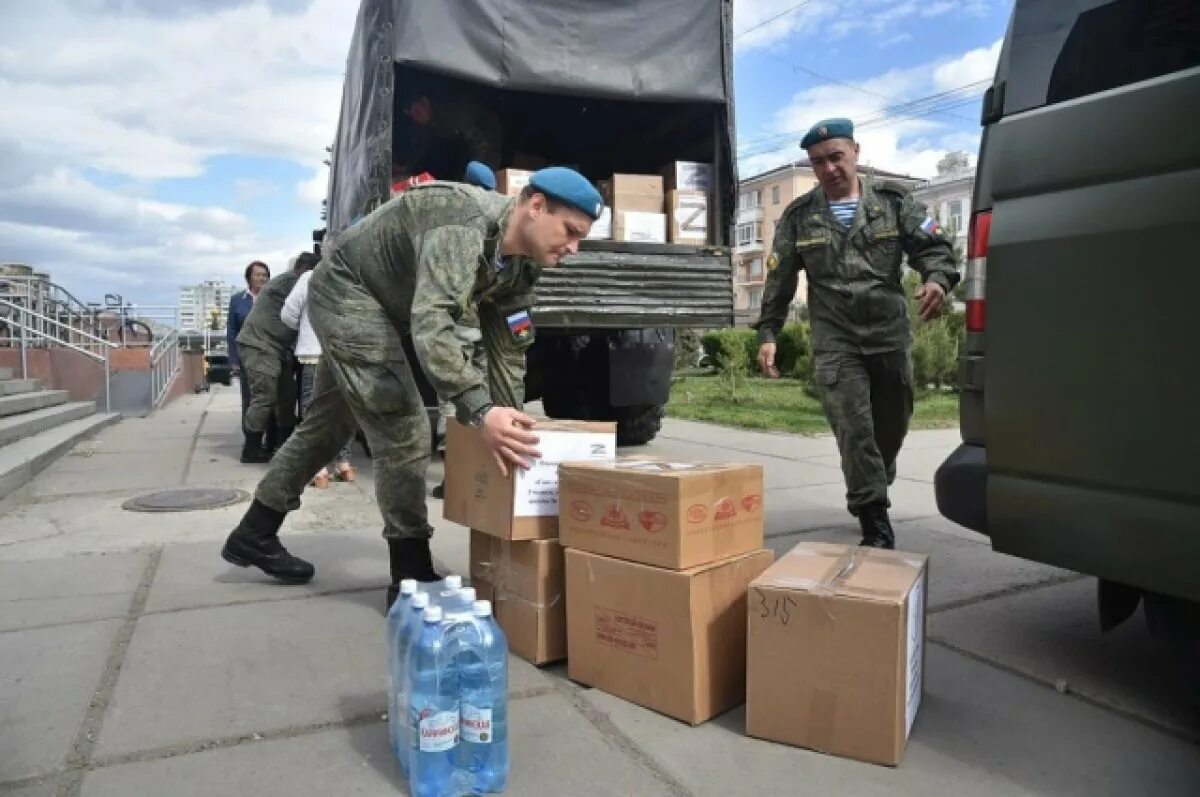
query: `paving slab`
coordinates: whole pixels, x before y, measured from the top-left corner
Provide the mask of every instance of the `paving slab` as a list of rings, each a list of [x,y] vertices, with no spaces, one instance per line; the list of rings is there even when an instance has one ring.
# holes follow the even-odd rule
[[[254,794],[258,797],[293,797],[297,795],[372,795],[408,793],[406,785],[388,750],[386,723],[374,723],[297,737],[246,744],[230,748],[104,768],[86,774],[81,797],[126,797],[133,794],[169,794],[173,797],[210,797],[214,795]],[[514,701],[510,706],[510,751],[512,770],[506,795],[652,796],[670,794],[649,772],[637,766],[588,722],[563,697],[554,694]]]
[[[0,782],[0,795],[4,795],[4,797],[56,797],[57,793],[57,783],[53,780],[37,783],[38,784],[19,787],[12,789],[5,789]]]
[[[731,428],[700,422],[667,418],[664,422],[662,430],[652,445],[658,445],[660,441],[698,441],[719,451],[759,453],[787,459],[804,459],[837,453],[836,441],[828,434],[809,436]]]
[[[386,711],[385,623],[383,589],[293,600],[248,604],[148,615],[139,620],[97,748],[97,756],[107,756],[241,735],[357,718]],[[535,668],[514,660],[510,672],[511,689],[519,691],[546,685],[543,677]]]
[[[984,543],[971,541],[937,530],[941,521],[918,520],[894,524],[900,549],[930,555],[930,575],[929,610],[935,612],[940,608],[1009,591],[1056,583],[1076,576],[1070,572],[997,553]],[[769,538],[766,543],[780,556],[800,542],[828,542],[853,545],[859,541],[861,533],[856,525],[837,528],[819,529],[809,533]]]
[[[38,626],[101,619],[124,618],[146,562],[146,554],[139,553],[83,555],[29,562],[0,562],[0,632]]]
[[[821,794],[873,797],[948,795],[995,797],[1002,795],[1053,795],[1057,797],[1144,794],[1159,797],[1194,797],[1200,778],[1200,754],[1187,743],[942,648],[931,647],[927,659],[926,691],[905,757],[898,768],[874,766],[744,736],[744,709],[739,708],[695,729],[596,690],[584,690],[584,699],[609,716],[614,724],[696,795]]]
[[[1089,579],[1017,595],[930,616],[928,623],[929,637],[945,641],[973,654],[1025,673],[1046,683],[1063,685],[1073,692],[1172,729],[1185,736],[1200,741],[1200,677],[1176,651],[1151,637],[1140,613],[1106,635],[1098,628],[1095,579]]]
[[[0,782],[23,779],[52,772],[64,764],[72,741],[81,724],[106,662],[114,636],[122,624],[119,619],[0,633]]]

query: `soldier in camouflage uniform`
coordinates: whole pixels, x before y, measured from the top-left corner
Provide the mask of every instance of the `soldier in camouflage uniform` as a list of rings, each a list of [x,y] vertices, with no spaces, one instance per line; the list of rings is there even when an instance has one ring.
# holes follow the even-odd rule
[[[291,359],[297,333],[282,322],[280,315],[285,300],[301,274],[313,268],[319,260],[312,253],[303,253],[297,257],[293,269],[271,279],[260,292],[237,338],[241,369],[240,378],[246,380],[250,390],[250,402],[243,416],[244,445],[241,457],[242,463],[264,463],[269,461],[276,434],[281,444],[289,436],[296,423],[296,388]]]
[[[895,538],[888,514],[888,487],[895,478],[897,456],[907,431],[913,404],[910,321],[901,279],[904,255],[925,282],[917,292],[920,318],[930,320],[940,313],[946,296],[959,280],[951,243],[926,208],[901,186],[857,175],[858,148],[849,119],[832,119],[817,123],[802,141],[820,185],[788,206],[776,227],[759,321],[755,323],[760,338],[759,365],[774,376],[775,339],[784,323],[802,269],[806,270],[816,383],[825,413],[837,439],[847,490],[848,509],[861,522],[863,545],[894,549]]]
[[[431,560],[424,477],[430,457],[430,426],[402,340],[409,335],[420,366],[440,397],[453,401],[459,419],[479,429],[502,469],[527,466],[526,458],[538,456],[531,418],[521,413],[526,351],[535,337],[530,315],[534,285],[543,266],[555,266],[562,256],[575,252],[603,207],[598,191],[582,177],[569,169],[549,168],[533,174],[528,188],[516,199],[456,183],[432,183],[410,188],[343,233],[310,279],[309,318],[323,348],[308,413],[288,443],[277,453],[244,518],[227,540],[222,556],[240,566],[254,565],[284,582],[304,583],[313,577],[313,565],[289,554],[276,537],[286,512],[299,508],[301,491],[353,431],[356,420],[365,433],[372,452],[378,502],[389,547],[392,580],[389,607],[403,578],[438,581]]]

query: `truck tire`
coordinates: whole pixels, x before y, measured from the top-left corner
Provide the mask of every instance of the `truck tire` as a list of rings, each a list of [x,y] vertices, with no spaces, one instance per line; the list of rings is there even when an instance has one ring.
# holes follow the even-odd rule
[[[643,445],[650,442],[657,434],[661,430],[662,422],[665,412],[664,407],[657,405],[643,405],[630,407],[616,408],[617,420],[617,439],[618,445],[623,446]]]

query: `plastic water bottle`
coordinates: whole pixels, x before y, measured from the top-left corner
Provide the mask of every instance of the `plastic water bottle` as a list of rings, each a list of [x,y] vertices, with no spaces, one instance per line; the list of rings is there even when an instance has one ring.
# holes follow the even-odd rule
[[[481,600],[473,603],[473,631],[458,652],[460,683],[460,743],[456,760],[459,767],[469,773],[473,793],[500,793],[506,788],[509,768],[507,724],[508,668],[508,648],[505,635],[493,617],[491,601]]]
[[[407,611],[399,620],[394,637],[389,631],[389,735],[393,754],[400,764],[404,775],[408,775],[411,754],[409,735],[409,727],[407,661],[412,642],[421,628],[423,613],[429,604],[430,596],[424,592],[417,592],[409,599]],[[393,617],[389,612],[389,628]]]
[[[447,631],[443,624],[443,612],[441,606],[429,606],[424,610],[422,627],[410,647],[407,667],[412,760],[409,775],[410,793],[415,797],[456,797],[461,791],[455,783],[455,760],[460,728],[459,685],[452,648],[447,645]]]
[[[398,644],[401,627],[406,619],[412,597],[417,593],[417,582],[413,579],[403,579],[400,584],[399,595],[388,611],[387,618],[386,640],[388,663],[388,702],[389,734],[392,751],[397,750],[397,729],[403,727],[403,718],[397,718],[395,712],[397,693],[403,679],[403,659],[399,654]]]
[[[446,576],[439,584],[433,585],[439,588],[436,590],[435,597],[431,604],[446,608],[447,604],[457,601],[459,591],[463,588],[461,575],[452,574]]]

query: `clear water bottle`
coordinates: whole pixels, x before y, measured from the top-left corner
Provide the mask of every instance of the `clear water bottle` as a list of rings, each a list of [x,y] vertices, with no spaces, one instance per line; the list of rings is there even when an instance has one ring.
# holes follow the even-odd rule
[[[441,606],[429,606],[424,610],[422,627],[412,643],[408,655],[408,692],[412,759],[410,764],[409,783],[412,797],[457,797],[460,791],[455,778],[455,761],[460,729],[459,682],[453,649],[449,641]]]
[[[414,639],[421,628],[424,610],[428,607],[430,598],[429,593],[417,592],[410,597],[406,613],[399,619],[394,638],[390,630],[392,616],[389,612],[389,706],[388,717],[391,748],[406,778],[408,774],[411,755],[409,735],[409,726],[407,668],[408,653]]]
[[[445,609],[447,605],[455,603],[459,597],[459,593],[463,586],[461,575],[452,574],[447,576],[439,583],[432,584],[431,587],[435,588],[435,598],[430,605],[438,605]]]
[[[465,636],[457,654],[460,683],[460,742],[456,758],[457,766],[469,774],[472,791],[477,794],[502,792],[507,784],[509,765],[507,725],[508,669],[508,648],[505,635],[493,617],[490,601],[482,600],[473,603],[473,633]]]
[[[403,579],[400,584],[399,595],[390,608],[387,615],[386,641],[388,670],[388,702],[389,734],[392,751],[397,750],[397,728],[403,726],[403,718],[398,722],[395,714],[396,696],[403,679],[403,665],[404,659],[400,657],[398,645],[401,627],[406,619],[412,597],[417,593],[417,582],[413,579]]]

